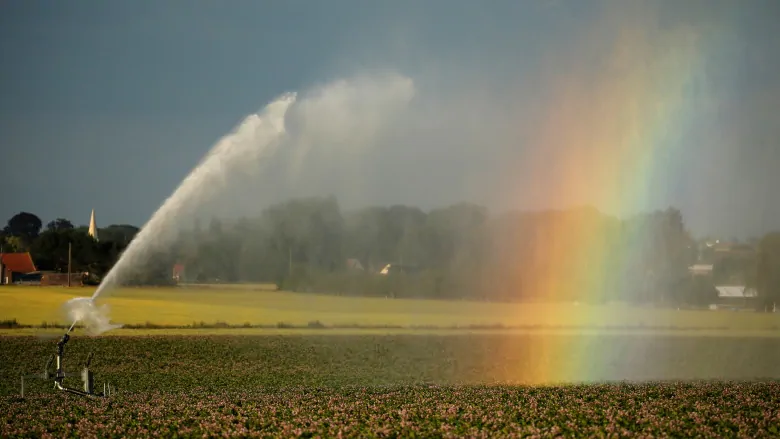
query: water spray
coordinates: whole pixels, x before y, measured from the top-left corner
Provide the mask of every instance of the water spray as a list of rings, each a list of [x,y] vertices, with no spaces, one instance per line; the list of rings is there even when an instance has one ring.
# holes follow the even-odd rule
[[[262,162],[272,156],[279,146],[279,140],[285,133],[285,116],[288,109],[296,100],[297,93],[285,93],[269,104],[260,112],[247,117],[229,134],[220,139],[200,162],[163,203],[131,241],[120,257],[103,279],[91,298],[93,300],[121,284],[126,276],[144,264],[150,252],[171,245],[175,235],[169,232],[176,227],[178,219],[199,206],[203,201],[215,196],[224,186],[228,172],[234,172],[249,164]]]
[[[202,161],[153,215],[133,240],[120,258],[107,274],[92,296],[71,299],[64,305],[68,315],[73,322],[57,344],[56,373],[51,373],[48,369],[55,357],[50,358],[43,374],[30,375],[38,378],[53,379],[56,389],[84,396],[105,396],[110,395],[110,386],[100,395],[94,393],[92,373],[89,369],[90,356],[82,371],[83,391],[63,386],[64,378],[69,375],[63,369],[64,347],[77,323],[82,322],[88,333],[95,335],[122,326],[110,323],[105,306],[98,308],[94,302],[103,292],[121,284],[123,275],[139,265],[154,246],[163,246],[167,242],[161,239],[161,231],[168,229],[175,217],[181,216],[181,211],[205,196],[206,188],[211,188],[211,195],[224,179],[224,169],[240,167],[241,163],[254,162],[271,154],[278,138],[285,133],[284,118],[288,107],[295,102],[296,94],[288,92],[267,106],[263,112],[249,116],[229,135],[219,141]],[[22,395],[24,392],[24,375],[22,381]]]

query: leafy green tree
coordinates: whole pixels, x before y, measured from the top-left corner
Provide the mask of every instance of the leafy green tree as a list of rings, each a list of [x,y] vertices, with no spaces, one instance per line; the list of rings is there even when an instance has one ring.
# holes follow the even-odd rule
[[[739,256],[727,256],[716,261],[713,267],[713,279],[716,284],[721,285],[742,285],[746,283],[756,263],[753,257]]]
[[[3,252],[19,252],[27,250],[26,246],[22,240],[22,238],[17,236],[5,236],[3,239]]]
[[[42,270],[50,270],[62,272],[66,272],[68,267],[68,249],[71,245],[72,272],[87,271],[93,271],[100,264],[100,254],[96,244],[87,233],[71,229],[47,230],[42,233],[31,247],[31,253],[38,267]]]
[[[17,251],[27,251],[30,247],[41,231],[42,225],[41,219],[32,213],[26,212],[20,212],[9,219],[4,230],[6,235],[19,238]]]
[[[125,246],[128,245],[139,231],[139,228],[131,225],[123,224],[119,224],[115,225],[110,225],[104,228],[99,229],[98,234],[101,242],[112,241],[121,244]]]
[[[319,291],[348,294],[499,300],[535,299],[590,300],[626,299],[645,302],[691,299],[679,290],[687,288],[687,268],[696,258],[696,246],[686,230],[681,213],[675,209],[647,213],[623,220],[604,215],[590,207],[544,212],[512,212],[492,217],[483,206],[461,203],[426,211],[412,206],[369,207],[343,213],[334,196],[293,199],[267,207],[256,217],[239,219],[215,218],[204,229],[196,219],[194,226],[180,232],[174,244],[148,254],[144,266],[126,275],[122,282],[141,284],[171,282],[173,264],[183,263],[188,280],[234,282],[238,281],[269,282],[303,291]],[[34,242],[35,260],[43,267],[65,270],[68,242],[73,245],[74,269],[106,274],[139,229],[128,225],[113,225],[100,230],[100,242],[85,238],[86,228],[69,229],[65,223],[54,221]],[[374,273],[390,262],[405,268],[390,276],[379,276]],[[346,258],[357,258],[368,271],[364,273],[347,270]]]
[[[683,302],[692,305],[705,306],[714,303],[718,298],[718,294],[717,290],[713,284],[711,279],[701,276],[696,276],[687,280],[687,288],[683,291],[684,293]]]
[[[69,220],[62,218],[58,218],[49,222],[46,227],[47,230],[69,230],[74,228],[73,224]]]

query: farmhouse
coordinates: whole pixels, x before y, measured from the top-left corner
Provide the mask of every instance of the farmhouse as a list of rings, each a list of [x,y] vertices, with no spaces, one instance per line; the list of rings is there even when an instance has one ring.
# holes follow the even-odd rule
[[[757,291],[753,288],[749,288],[745,286],[716,286],[718,297],[717,303],[711,305],[711,308],[715,309],[720,308],[745,308],[753,305],[757,296]]]
[[[13,283],[24,275],[30,273],[35,272],[36,268],[34,264],[31,255],[27,252],[22,253],[0,253],[0,280],[0,284],[9,284]]]

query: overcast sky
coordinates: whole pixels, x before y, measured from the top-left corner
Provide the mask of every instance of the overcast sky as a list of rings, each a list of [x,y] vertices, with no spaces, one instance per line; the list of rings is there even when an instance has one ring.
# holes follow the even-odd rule
[[[369,125],[386,116],[387,104],[414,97],[415,123],[409,117],[384,121],[382,142],[371,138],[376,150],[361,158],[359,171],[348,172],[329,163],[349,161],[347,149],[314,149],[305,172],[295,171],[299,185],[280,184],[271,191],[237,191],[225,196],[255,205],[283,196],[334,193],[348,207],[374,202],[413,204],[428,208],[462,200],[503,208],[535,209],[588,203],[612,213],[627,214],[633,209],[680,207],[693,232],[745,237],[780,228],[780,73],[780,2],[773,0],[718,1],[530,0],[257,1],[63,1],[0,0],[0,167],[3,177],[0,220],[22,211],[34,212],[45,222],[60,216],[85,225],[94,207],[99,224],[126,223],[142,225],[219,138],[285,91],[308,93],[344,78],[358,95],[346,115],[355,116],[331,142],[360,143],[365,137],[344,138],[347,128]],[[316,143],[317,125],[308,118],[309,144]],[[620,141],[637,151],[615,156]],[[283,181],[288,167],[267,174]],[[609,171],[627,163],[623,177]],[[652,170],[634,164],[651,159]],[[393,72],[395,79],[383,79],[381,72]],[[339,121],[321,116],[319,124]],[[612,188],[627,185],[618,196]]]

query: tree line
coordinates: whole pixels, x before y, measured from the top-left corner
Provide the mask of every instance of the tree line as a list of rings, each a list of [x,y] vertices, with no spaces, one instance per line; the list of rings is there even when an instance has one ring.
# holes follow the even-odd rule
[[[701,246],[690,234],[678,209],[650,212],[623,219],[606,215],[592,208],[492,214],[482,206],[465,203],[425,211],[417,207],[401,205],[343,211],[334,196],[292,199],[267,208],[253,218],[214,218],[204,222],[196,221],[169,233],[177,233],[171,248],[148,255],[146,266],[125,282],[141,284],[163,284],[173,282],[173,265],[183,265],[182,279],[191,282],[273,282],[283,289],[342,294],[492,300],[524,300],[547,299],[585,301],[624,300],[643,303],[707,303],[715,298],[713,282],[726,279],[757,287],[762,298],[774,301],[780,294],[780,234],[770,234],[762,239],[754,256],[718,260],[713,277],[702,279],[692,277],[687,268],[701,259]],[[67,268],[67,246],[72,243],[73,267],[103,277],[139,229],[128,225],[114,225],[99,230],[99,242],[89,237],[85,227],[75,227],[66,219],[57,219],[43,227],[37,216],[23,212],[10,219],[3,233],[3,246],[29,250],[40,269],[62,271]],[[393,268],[387,276],[376,273],[389,263]],[[358,260],[363,270],[348,264],[348,260]]]
[[[99,230],[100,242],[89,236],[87,226],[74,226],[72,222],[61,217],[49,222],[44,228],[40,217],[28,212],[21,212],[10,218],[0,234],[0,244],[3,252],[30,252],[37,269],[44,271],[67,272],[69,251],[70,247],[72,269],[73,273],[84,272],[92,273],[92,282],[98,282],[100,277],[108,272],[138,231],[137,227],[129,225],[113,225]]]

